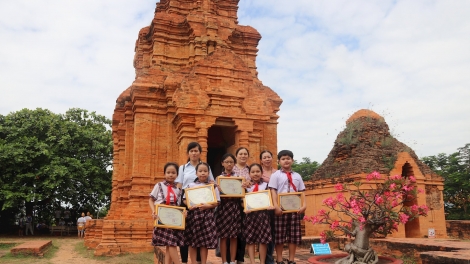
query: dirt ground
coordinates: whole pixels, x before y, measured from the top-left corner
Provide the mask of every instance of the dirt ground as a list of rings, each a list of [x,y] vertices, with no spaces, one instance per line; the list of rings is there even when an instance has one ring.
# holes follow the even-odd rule
[[[48,249],[48,254],[47,252],[43,258],[27,256],[12,257],[9,253],[9,249],[0,249],[0,263],[24,264],[28,263],[43,264],[81,264],[85,263],[90,264],[117,263],[153,263],[152,257],[152,253],[145,253],[133,255],[128,255],[110,258],[104,257],[93,257],[93,250],[86,250],[83,245],[83,239],[79,239],[75,237],[70,236],[68,237],[6,237],[0,237],[0,243],[22,243],[31,240],[52,240],[52,247]]]

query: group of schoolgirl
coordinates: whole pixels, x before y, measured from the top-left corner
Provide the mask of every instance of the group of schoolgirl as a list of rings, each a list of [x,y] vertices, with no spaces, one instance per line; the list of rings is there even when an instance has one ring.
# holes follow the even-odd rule
[[[245,217],[243,217],[241,198],[220,197],[220,188],[214,182],[214,178],[208,164],[200,161],[201,147],[197,142],[191,142],[188,146],[188,163],[178,167],[177,163],[167,163],[164,167],[164,181],[156,184],[150,195],[149,202],[152,212],[153,219],[158,219],[154,206],[158,204],[163,204],[187,207],[184,189],[211,184],[215,185],[217,204],[200,204],[189,209],[186,216],[186,230],[180,230],[164,228],[155,228],[152,237],[152,246],[166,246],[165,264],[174,264],[186,263],[188,258],[188,245],[191,263],[195,264],[200,260],[200,264],[207,264],[208,249],[215,249],[220,238],[220,250],[223,264],[234,264],[237,247],[237,238],[241,234],[248,245],[248,251],[251,263],[254,264],[255,245],[259,243],[260,257],[260,263],[265,264],[267,244],[274,240],[278,264],[284,264],[282,257],[284,242],[289,244],[289,259],[288,264],[295,264],[294,259],[297,245],[301,243],[300,216],[306,210],[306,204],[296,213],[283,213],[277,202],[277,193],[305,191],[305,187],[300,175],[292,171],[293,155],[291,151],[285,150],[279,152],[278,159],[281,169],[272,174],[268,183],[262,180],[263,169],[261,165],[255,163],[237,172],[237,159],[231,154],[225,154],[222,158],[223,171],[220,176],[245,177],[244,187],[248,193],[266,190],[270,190],[274,207],[268,208],[275,211],[273,233],[271,229],[271,218],[266,210],[252,212],[245,210]],[[229,251],[231,259],[227,260],[227,241],[230,241]],[[177,247],[180,247],[181,261],[179,260]]]

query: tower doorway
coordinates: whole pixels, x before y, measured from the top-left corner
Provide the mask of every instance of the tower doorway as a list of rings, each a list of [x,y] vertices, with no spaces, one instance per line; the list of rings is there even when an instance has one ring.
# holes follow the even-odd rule
[[[221,174],[222,170],[221,159],[224,154],[227,153],[229,148],[235,144],[235,125],[233,121],[225,121],[217,120],[215,125],[209,128],[208,133],[208,148],[207,161],[210,166],[213,173],[215,177]]]

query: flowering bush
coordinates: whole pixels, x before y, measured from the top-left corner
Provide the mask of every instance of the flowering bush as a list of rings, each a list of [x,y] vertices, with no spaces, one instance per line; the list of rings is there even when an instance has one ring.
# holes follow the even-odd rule
[[[374,234],[378,234],[384,236],[391,233],[398,228],[399,223],[404,224],[418,217],[427,215],[428,209],[426,205],[418,206],[413,203],[422,191],[417,189],[414,185],[416,181],[414,176],[404,177],[400,175],[391,176],[386,179],[382,180],[382,176],[377,172],[371,172],[365,179],[370,182],[369,188],[361,188],[361,182],[354,182],[352,185],[339,183],[334,186],[338,194],[334,197],[328,197],[322,202],[329,210],[320,209],[315,216],[305,216],[304,220],[316,224],[328,224],[330,229],[321,233],[321,242],[325,243],[327,236],[339,232],[348,236],[356,238],[353,244],[347,249],[351,254],[362,255],[368,254],[369,258],[376,257],[375,253],[369,253],[369,237]],[[354,256],[359,262],[362,256]],[[345,197],[345,192],[349,192],[349,198]]]

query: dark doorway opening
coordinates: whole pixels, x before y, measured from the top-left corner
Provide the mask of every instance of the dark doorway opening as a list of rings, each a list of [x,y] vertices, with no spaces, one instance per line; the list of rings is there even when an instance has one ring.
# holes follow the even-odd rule
[[[213,173],[215,177],[221,174],[222,170],[221,159],[224,154],[227,153],[227,149],[231,146],[235,144],[235,127],[232,121],[225,122],[217,121],[215,125],[208,129],[208,148],[207,161],[210,166]]]

